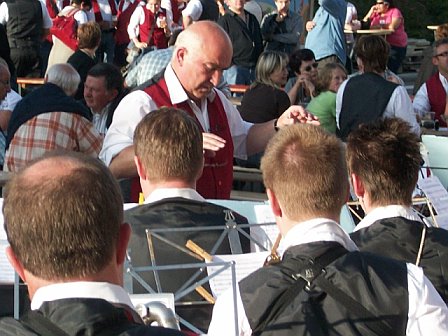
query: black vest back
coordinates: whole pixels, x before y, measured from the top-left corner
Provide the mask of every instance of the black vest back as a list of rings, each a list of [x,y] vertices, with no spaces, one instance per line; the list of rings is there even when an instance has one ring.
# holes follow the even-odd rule
[[[419,250],[424,224],[420,222],[409,220],[403,217],[395,217],[378,220],[368,227],[354,232],[350,235],[352,239],[362,251],[370,252],[403,261],[415,264]],[[430,227],[426,227],[424,243],[419,266],[423,268],[425,274],[430,280],[445,302],[448,303],[448,231],[440,228]]]
[[[199,21],[206,20],[217,21],[219,17],[219,9],[217,4],[215,0],[200,0],[202,7],[202,13],[198,20]]]
[[[395,336],[406,334],[408,314],[407,264],[367,253],[355,252],[349,252],[326,267],[324,276],[335,286],[357,301],[386,323],[393,328]],[[353,335],[364,336],[376,335],[369,326],[369,321],[362,320],[342,304],[313,284],[310,290],[302,290],[298,296],[287,306],[276,320],[269,322],[261,336],[272,335],[278,336],[303,335],[321,336],[336,335],[349,336]],[[291,275],[296,273],[300,270],[287,268],[284,264],[289,259],[294,258],[306,264],[310,258],[314,259],[339,245],[331,242],[317,242],[308,244],[290,247],[284,254],[282,263],[263,268],[253,273],[239,283],[241,296],[245,311],[252,329],[267,316],[273,304],[280,295],[296,282]]]
[[[378,75],[373,73],[367,73],[351,78],[347,83],[343,94],[341,110],[339,118],[339,128],[337,133],[340,138],[345,141],[349,133],[357,128],[362,123],[369,123],[376,120],[382,116],[393,92],[398,85],[389,81]]]
[[[39,0],[7,0],[8,11],[9,17],[6,25],[9,44],[11,48],[14,48],[28,46],[38,47],[42,36],[43,19],[41,6]]]

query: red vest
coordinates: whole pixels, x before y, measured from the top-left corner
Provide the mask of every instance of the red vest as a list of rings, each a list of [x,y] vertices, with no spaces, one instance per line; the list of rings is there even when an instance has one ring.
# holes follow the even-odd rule
[[[99,5],[97,1],[98,0],[92,0],[92,6],[95,17],[95,21],[98,22],[98,23],[103,21],[103,20]],[[111,11],[112,16],[116,16],[117,15],[117,11],[116,7],[115,2],[114,0],[108,0],[108,1]]]
[[[181,10],[179,9],[178,2],[177,0],[170,0],[172,13],[173,15],[173,23],[178,24],[182,16],[181,14]]]
[[[163,9],[162,9],[154,15],[151,11],[144,7],[145,19],[143,24],[139,25],[139,38],[140,42],[146,42],[150,46],[154,46],[160,49],[164,49],[168,47],[167,40],[164,29],[155,26],[151,39],[149,39],[149,35],[152,26],[154,22],[158,18],[166,18],[166,15]]]
[[[130,41],[127,29],[130,19],[130,18],[133,13],[135,9],[139,4],[139,0],[135,0],[132,4],[130,3],[127,8],[123,12],[123,6],[126,0],[120,0],[119,7],[118,5],[117,23],[115,35],[115,40],[117,45],[128,44]]]
[[[213,158],[206,157],[202,176],[197,182],[196,190],[205,198],[210,199],[228,199],[232,188],[233,178],[233,143],[225,110],[217,93],[213,102],[208,101],[208,106],[207,106],[211,132],[221,137],[226,140],[226,144],[224,148],[220,149]],[[148,87],[144,90],[153,100],[159,107],[166,106],[179,108],[184,110],[188,113],[200,124],[187,102],[173,105],[171,102],[165,80],[163,78],[155,84]],[[133,182],[131,194],[131,201],[138,201],[138,191],[134,188],[138,185],[139,179],[135,178]]]
[[[439,75],[439,71],[430,77],[430,79],[426,83],[427,90],[429,102],[431,107],[431,111],[435,111],[435,118],[439,120],[439,125],[442,127],[446,127],[447,125],[445,121],[441,117],[444,113],[446,102],[446,93],[444,88],[440,80]]]

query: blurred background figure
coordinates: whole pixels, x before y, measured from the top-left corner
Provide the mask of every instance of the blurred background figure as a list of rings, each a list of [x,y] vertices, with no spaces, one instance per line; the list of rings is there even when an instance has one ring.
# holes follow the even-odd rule
[[[321,127],[332,133],[336,133],[336,94],[343,81],[347,79],[347,73],[345,68],[339,63],[327,63],[319,72],[317,86],[318,95],[308,104],[307,109],[317,117],[319,118]]]
[[[372,6],[362,21],[369,23],[371,29],[390,29],[394,31],[385,37],[390,46],[390,53],[387,66],[392,72],[397,73],[406,55],[407,41],[407,35],[404,28],[404,19],[399,9],[394,6],[393,0],[377,0],[375,5]]]
[[[126,50],[129,44],[130,40],[127,30],[131,16],[139,4],[141,0],[121,0],[118,2],[117,15],[117,23],[116,30],[114,36],[115,41],[114,64],[121,68],[127,64],[126,59]]]

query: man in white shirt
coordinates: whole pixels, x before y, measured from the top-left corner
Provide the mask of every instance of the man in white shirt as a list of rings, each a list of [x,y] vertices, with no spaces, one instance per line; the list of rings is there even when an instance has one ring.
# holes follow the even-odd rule
[[[317,127],[310,125],[294,125],[279,132],[269,143],[261,162],[261,168],[270,203],[283,239],[281,250],[285,251],[280,263],[261,268],[238,283],[236,297],[237,317],[228,314],[234,308],[232,292],[227,292],[216,302],[208,335],[248,335],[260,333],[264,335],[303,335],[307,334],[370,335],[420,335],[424,332],[433,335],[444,335],[448,327],[448,309],[432,285],[417,266],[357,251],[357,247],[338,224],[341,206],[346,202],[349,190],[343,143],[334,136]]]
[[[351,175],[353,188],[360,201],[362,207],[367,214],[356,227],[351,237],[361,250],[374,253],[415,264],[423,268],[425,274],[431,281],[445,302],[448,302],[448,231],[440,228],[427,226],[419,216],[412,208],[412,197],[417,181],[422,160],[419,138],[410,131],[408,124],[399,119],[387,119],[368,125],[363,125],[349,135],[347,146],[347,159]]]
[[[37,335],[48,335],[47,325],[52,325],[52,329],[61,329],[58,334],[77,335],[81,334],[140,335],[181,335],[179,331],[145,326],[135,311],[128,295],[123,288],[123,266],[131,230],[128,224],[123,223],[123,203],[117,183],[106,167],[97,160],[77,153],[65,154],[51,154],[36,161],[14,176],[9,183],[3,205],[7,237],[10,244],[6,251],[9,260],[22,279],[28,286],[32,310],[19,321],[11,318],[0,319],[1,335],[13,335],[29,333],[30,328]]]
[[[435,42],[432,61],[437,68],[438,71],[427,80],[420,88],[416,94],[413,103],[414,110],[419,114],[430,111],[435,112],[435,117],[439,122],[440,126],[447,127],[448,109],[448,38],[444,38]]]

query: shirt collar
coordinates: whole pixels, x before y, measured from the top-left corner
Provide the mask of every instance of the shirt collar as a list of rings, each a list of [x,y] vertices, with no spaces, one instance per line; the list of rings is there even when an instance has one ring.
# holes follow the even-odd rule
[[[203,202],[207,201],[195,190],[190,188],[158,188],[151,193],[145,200],[145,204],[152,203],[163,199],[179,197],[197,201]]]
[[[396,217],[403,217],[410,220],[417,221],[421,222],[421,220],[417,213],[411,208],[400,205],[390,205],[376,208],[367,214],[359,223],[355,228],[354,231],[357,231],[364,228],[368,227],[377,221],[381,219]]]
[[[58,283],[38,288],[34,295],[31,304],[31,309],[34,310],[39,309],[44,302],[49,301],[53,301],[61,299],[76,298],[92,298],[103,299],[111,303],[124,304],[132,308],[134,308],[129,296],[121,286],[120,286],[105,282],[69,282],[65,283]]]
[[[170,63],[166,68],[164,75],[165,80],[171,101],[173,105],[181,103],[190,100],[190,99],[181,84]],[[212,102],[216,95],[215,89],[211,89],[213,90],[208,94],[207,99]]]
[[[320,241],[333,241],[340,244],[349,251],[357,251],[358,249],[354,242],[350,238],[348,234],[344,231],[338,223],[332,220],[324,218],[318,218],[298,223],[292,228],[288,232],[282,241],[279,248],[280,251],[285,251],[288,247],[304,244]]]
[[[448,79],[446,78],[439,72],[439,77],[440,81],[445,89],[445,91],[448,87]]]

